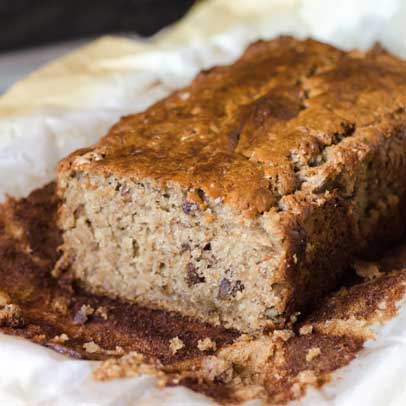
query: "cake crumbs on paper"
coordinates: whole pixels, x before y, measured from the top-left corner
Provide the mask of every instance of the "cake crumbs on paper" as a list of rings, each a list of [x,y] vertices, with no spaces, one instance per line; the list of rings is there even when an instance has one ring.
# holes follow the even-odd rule
[[[52,308],[56,311],[64,315],[65,315],[68,313],[68,309],[70,304],[70,300],[67,298],[62,296],[54,299],[51,304]]]
[[[98,345],[98,344],[93,341],[91,341],[84,344],[83,347],[88,353],[96,353],[105,354],[111,356],[123,356],[125,353],[124,348],[118,345],[113,349],[109,350],[104,349]]]
[[[122,347],[117,345],[114,350],[105,350],[104,352],[109,355],[124,355],[125,352],[123,348]]]
[[[289,340],[291,338],[295,336],[294,332],[291,330],[285,329],[283,330],[277,330],[273,331],[273,336],[274,338],[278,338],[284,341],[285,342]]]
[[[76,313],[74,317],[74,323],[77,324],[85,324],[88,320],[89,316],[94,314],[94,308],[89,305],[84,304],[81,307]]]
[[[317,376],[313,370],[302,370],[296,377],[297,381],[291,386],[290,391],[293,396],[293,398],[299,398],[304,392],[307,385],[313,385],[317,384],[318,380]]]
[[[321,351],[319,347],[314,347],[309,349],[306,355],[306,361],[309,362],[321,355]]]
[[[96,353],[101,351],[101,347],[93,341],[91,341],[84,344],[83,343],[83,348],[89,353]]]
[[[298,379],[301,384],[306,384],[304,385],[311,384],[315,384],[317,381],[317,377],[314,371],[312,370],[304,370],[300,372],[299,373],[297,376]]]
[[[101,317],[102,319],[106,320],[108,319],[108,315],[107,308],[104,306],[99,306],[96,310],[94,314],[97,316]]]
[[[355,270],[357,275],[366,280],[372,280],[381,277],[383,274],[379,269],[378,265],[375,263],[363,261],[357,261],[354,265]]]
[[[207,337],[203,339],[199,339],[197,345],[198,349],[203,352],[206,351],[211,351],[209,350],[215,351],[217,347],[216,342],[212,340],[208,337]]]
[[[202,361],[202,373],[204,377],[210,381],[214,381],[216,380],[224,383],[228,383],[232,380],[233,374],[233,365],[231,361],[226,359],[220,358],[216,356],[206,356]]]
[[[58,344],[64,344],[65,342],[69,341],[69,336],[67,334],[63,333],[61,334],[56,336],[51,339],[52,342]]]
[[[169,347],[172,352],[173,356],[174,355],[181,349],[185,347],[185,346],[182,340],[177,336],[176,336],[169,341]]]
[[[298,398],[300,397],[302,392],[302,388],[300,384],[296,382],[291,387],[291,391],[293,398]]]
[[[83,306],[82,304],[80,311],[81,311],[87,316],[92,315],[94,312],[94,308],[92,306],[85,304]]]
[[[296,323],[301,313],[300,312],[296,312],[294,313],[290,316],[290,320],[293,324]]]
[[[141,375],[148,375],[153,377],[156,379],[158,387],[164,387],[168,382],[168,376],[161,370],[162,366],[159,361],[153,361],[149,360],[143,355],[137,352],[131,352],[119,358],[112,358],[102,362],[94,371],[92,375],[96,381],[107,381],[120,378],[134,377]]]
[[[307,335],[312,333],[313,331],[313,327],[310,323],[309,325],[303,325],[299,330],[299,334],[303,336],[303,335]]]

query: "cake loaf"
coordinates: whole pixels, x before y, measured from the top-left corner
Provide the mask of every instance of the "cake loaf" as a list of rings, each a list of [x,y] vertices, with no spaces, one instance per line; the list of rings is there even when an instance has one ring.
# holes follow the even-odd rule
[[[252,333],[283,325],[342,280],[354,255],[373,247],[378,248],[399,239],[405,229],[406,197],[406,64],[377,46],[367,53],[358,51],[346,52],[313,40],[299,41],[290,37],[253,43],[236,63],[201,72],[189,86],[173,93],[141,113],[124,117],[93,147],[79,150],[62,160],[58,169],[58,192],[62,202],[59,212],[59,225],[63,231],[62,255],[55,273],[68,269],[87,290],[148,306],[176,311],[199,320]]]

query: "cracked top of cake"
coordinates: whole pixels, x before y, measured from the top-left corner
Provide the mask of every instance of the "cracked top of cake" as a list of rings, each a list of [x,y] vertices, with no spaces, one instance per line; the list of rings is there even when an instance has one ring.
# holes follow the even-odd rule
[[[122,118],[99,143],[92,148],[77,151],[61,162],[60,171],[81,169],[137,179],[150,178],[162,183],[176,182],[191,190],[202,191],[211,198],[220,198],[249,217],[264,212],[281,203],[281,198],[300,190],[327,191],[332,179],[345,167],[350,167],[367,152],[369,143],[364,140],[374,134],[385,134],[397,127],[406,125],[406,62],[396,59],[378,46],[367,53],[356,51],[347,53],[325,44],[312,40],[301,41],[290,37],[281,37],[268,42],[260,41],[252,44],[238,61],[231,65],[217,67],[200,73],[189,86],[173,93],[141,113]]]

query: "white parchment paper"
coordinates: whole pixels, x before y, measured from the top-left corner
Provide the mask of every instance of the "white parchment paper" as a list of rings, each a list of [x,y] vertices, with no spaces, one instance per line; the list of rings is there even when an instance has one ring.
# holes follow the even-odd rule
[[[7,195],[23,196],[54,178],[56,162],[74,149],[93,143],[122,115],[142,110],[174,89],[187,84],[200,69],[234,61],[249,43],[259,38],[270,38],[286,33],[302,37],[311,36],[344,48],[368,48],[377,40],[399,56],[406,57],[406,1],[400,0],[301,0],[213,0],[199,3],[183,21],[147,42],[139,42],[113,37],[103,38],[45,67],[12,87],[0,100],[0,201]],[[152,377],[141,377],[105,383],[94,382],[89,375],[95,363],[68,359],[51,351],[17,338],[0,335],[0,405],[210,405],[215,403],[184,388],[156,389]],[[352,363],[334,374],[334,380],[319,391],[312,390],[295,405],[378,406],[406,405],[406,305],[402,305],[398,316],[385,325],[377,327],[378,339],[367,343],[366,347]]]

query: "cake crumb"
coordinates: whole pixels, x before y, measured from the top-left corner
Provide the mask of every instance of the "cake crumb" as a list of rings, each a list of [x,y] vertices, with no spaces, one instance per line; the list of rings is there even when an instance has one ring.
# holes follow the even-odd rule
[[[123,348],[122,347],[117,345],[114,350],[106,350],[105,353],[109,355],[124,355],[125,352]]]
[[[34,337],[35,342],[39,343],[43,343],[45,342],[47,338],[45,334],[35,334]]]
[[[293,398],[299,398],[302,392],[301,385],[297,382],[293,384],[291,388],[291,391]]]
[[[310,325],[305,325],[300,328],[299,330],[299,334],[302,335],[307,335],[312,333],[313,331],[313,326],[309,324]]]
[[[71,301],[67,298],[62,296],[63,297],[58,297],[53,300],[51,305],[54,310],[64,315],[65,315],[68,313],[68,309],[70,302]]]
[[[197,346],[199,350],[203,352],[212,350],[215,351],[217,347],[216,344],[216,342],[212,340],[208,337],[206,337],[206,338],[202,340],[198,340],[198,342]]]
[[[52,343],[63,344],[69,340],[69,336],[67,334],[63,333],[61,334],[56,336],[50,341],[54,342]]]
[[[105,306],[101,306],[97,308],[94,314],[97,316],[101,317],[102,319],[107,320],[108,318],[107,308]]]
[[[315,384],[317,381],[317,377],[314,371],[312,370],[303,370],[305,371],[301,371],[297,376],[298,379],[301,384]]]
[[[164,387],[169,379],[167,375],[161,370],[162,366],[158,361],[149,360],[142,354],[135,352],[131,352],[118,359],[114,358],[108,359],[100,364],[93,373],[93,378],[98,381],[107,381],[120,378],[132,377],[142,375],[148,375],[153,376],[156,380],[157,387]]]
[[[170,341],[169,347],[174,355],[181,349],[185,347],[185,346],[182,340],[177,336],[173,338]]]
[[[101,351],[101,347],[93,341],[89,342],[88,342],[84,344],[83,343],[83,348],[89,353],[96,353]]]
[[[377,278],[383,275],[379,270],[378,264],[369,262],[361,261],[357,261],[354,265],[355,270],[357,275],[366,280],[372,280]]]
[[[321,351],[319,347],[314,347],[309,349],[306,355],[306,361],[309,362],[321,355]]]
[[[94,309],[89,305],[84,304],[84,306],[83,304],[78,312],[77,311],[74,317],[74,324],[78,324],[80,325],[84,324],[88,321],[88,317],[94,313]]]
[[[202,372],[204,377],[210,381],[219,381],[225,383],[227,383],[231,381],[233,377],[233,370],[232,363],[228,360],[223,359],[215,356],[209,356],[203,359],[202,366]]]
[[[300,312],[297,312],[293,313],[290,317],[291,324],[292,322],[293,324],[296,323],[301,313]]]
[[[274,338],[278,338],[286,342],[287,341],[295,335],[293,331],[285,329],[286,330],[276,330],[273,332],[273,336]]]

